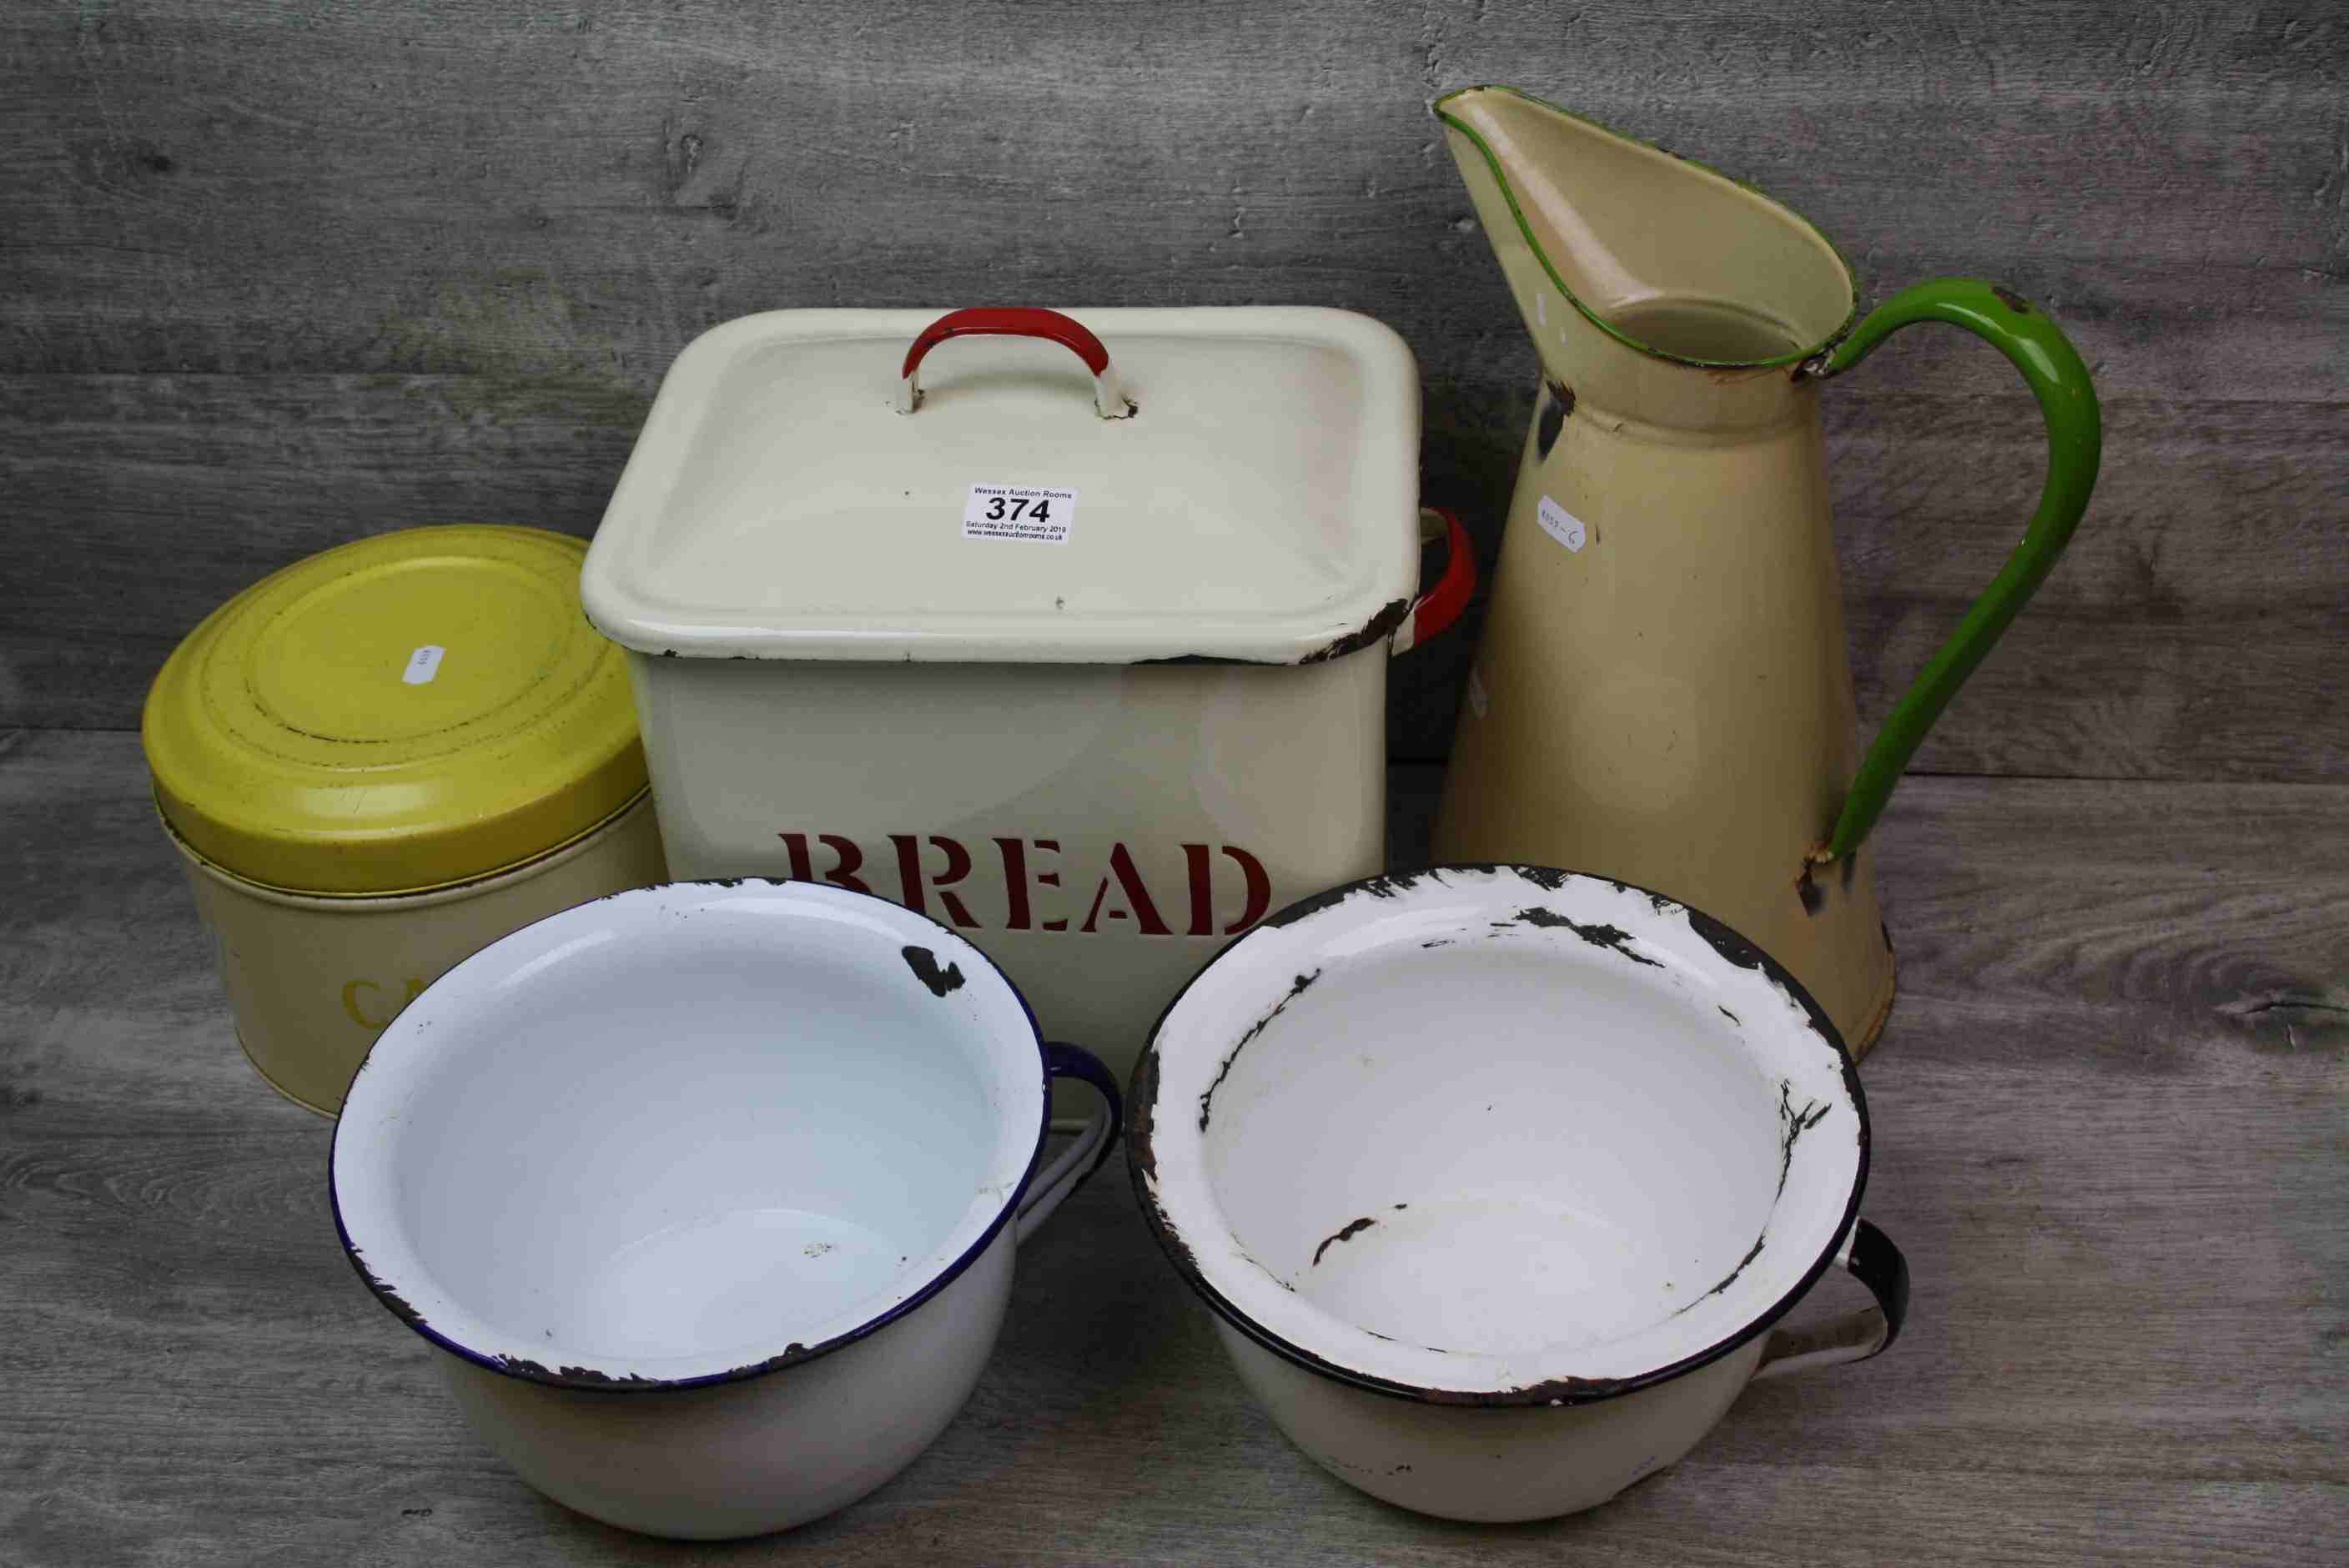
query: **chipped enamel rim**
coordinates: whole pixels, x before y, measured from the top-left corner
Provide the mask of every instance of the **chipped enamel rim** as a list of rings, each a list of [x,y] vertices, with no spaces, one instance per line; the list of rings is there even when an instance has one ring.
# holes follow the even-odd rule
[[[1162,1015],[1137,1068],[1129,1099],[1128,1158],[1145,1220],[1173,1264],[1221,1317],[1262,1347],[1305,1369],[1361,1389],[1427,1404],[1497,1408],[1586,1404],[1619,1397],[1711,1364],[1752,1340],[1789,1312],[1837,1257],[1857,1218],[1868,1162],[1868,1115],[1851,1057],[1825,1012],[1782,965],[1712,916],[1634,885],[1540,867],[1451,865],[1355,882],[1295,903],[1265,920],[1207,963]],[[1766,1078],[1781,1081],[1783,1181],[1754,1251],[1723,1283],[1682,1313],[1603,1344],[1491,1354],[1435,1350],[1385,1338],[1319,1308],[1255,1264],[1235,1240],[1204,1166],[1212,1098],[1241,1048],[1332,962],[1362,961],[1375,945],[1381,963],[1406,962],[1424,940],[1470,941],[1506,935],[1516,942],[1553,941],[1563,962],[1643,964],[1735,1015]],[[1537,907],[1558,919],[1525,923],[1520,912]]]
[[[1487,82],[1454,88],[1431,101],[1430,111],[1445,128],[1467,139],[1483,157],[1531,253],[1551,284],[1586,321],[1624,346],[1661,362],[1703,369],[1758,369],[1791,366],[1800,369],[1843,342],[1857,320],[1861,280],[1857,268],[1816,223],[1752,183],[1682,154],[1511,85]],[[1624,142],[1647,150],[1737,189],[1809,230],[1842,272],[1851,299],[1840,324],[1808,346],[1765,358],[1723,360],[1679,355],[1648,344],[1604,316],[1568,285],[1529,222],[1501,160],[1479,131],[1444,110],[1450,101],[1476,92],[1503,92]]]
[[[540,920],[489,944],[434,981],[378,1037],[352,1079],[329,1150],[329,1201],[343,1251],[369,1291],[399,1320],[438,1347],[492,1372],[553,1387],[626,1392],[688,1388],[739,1382],[812,1361],[870,1336],[937,1295],[989,1249],[1018,1212],[1039,1168],[1050,1129],[1050,1080],[1045,1041],[1027,998],[990,958],[947,926],[885,899],[827,884],[746,878],[675,882],[620,892]],[[889,1305],[866,1315],[844,1314],[798,1331],[779,1327],[775,1353],[744,1363],[734,1349],[631,1362],[565,1357],[560,1346],[499,1347],[507,1336],[470,1311],[435,1278],[405,1239],[394,1198],[384,1187],[398,1122],[427,1071],[462,1051],[464,1011],[473,1000],[593,925],[659,920],[741,900],[790,903],[928,949],[931,965],[960,966],[993,1023],[986,1037],[1013,1050],[1023,1037],[1034,1054],[1031,1074],[1007,1061],[1001,1084],[1033,1094],[1031,1139],[1016,1108],[1004,1111],[992,1177],[941,1243],[898,1273]],[[533,1349],[568,1363],[551,1367],[523,1352]],[[908,984],[926,984],[909,963]]]

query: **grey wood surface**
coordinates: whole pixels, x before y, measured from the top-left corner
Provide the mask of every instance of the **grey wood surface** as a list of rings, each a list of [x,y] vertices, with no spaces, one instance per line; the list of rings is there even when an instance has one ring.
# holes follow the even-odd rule
[[[1423,105],[1448,86],[1508,79],[1749,177],[1813,215],[1864,270],[1872,296],[1934,273],[1988,274],[2036,297],[2075,335],[2108,404],[2106,477],[2071,557],[1919,755],[1929,771],[2129,778],[2337,779],[2349,755],[2334,664],[2349,571],[2349,34],[2337,5],[1831,4],[1763,13],[1713,0],[1577,8],[1485,0],[1215,4],[738,5],[641,0],[543,10],[499,0],[420,5],[88,0],[0,15],[0,724],[124,727],[168,647],[210,607],[272,568],[360,532],[458,519],[592,530],[661,369],[695,332],[750,309],[817,304],[1324,303],[1370,311],[1404,333],[1426,377],[1425,492],[1464,506],[1489,559],[1529,405],[1534,363]],[[2040,470],[2035,417],[2003,364],[1960,334],[1910,333],[1826,395],[1862,713],[1878,716],[2017,536]],[[1399,757],[1443,754],[1466,638],[1401,666],[1392,738]]]
[[[1226,1369],[1201,1313],[1154,1248],[1115,1165],[1025,1248],[1004,1336],[968,1407],[922,1460],[867,1501],[799,1532],[731,1547],[669,1547],[589,1523],[541,1499],[491,1459],[439,1387],[427,1346],[372,1302],[339,1255],[326,1201],[326,1123],[275,1098],[238,1055],[202,933],[150,808],[134,737],[41,732],[0,737],[0,1556],[8,1568],[149,1564],[1051,1563],[2339,1563],[2349,1500],[2349,790],[2306,785],[1911,779],[1881,829],[1881,873],[1902,963],[1900,1005],[1864,1073],[1877,1138],[1867,1212],[1907,1250],[1917,1284],[1908,1334],[1879,1361],[1754,1387],[1688,1460],[1593,1513],[1547,1524],[1485,1529],[1432,1522],[1364,1499],[1289,1449]],[[1423,845],[1433,769],[1396,771],[1397,860]],[[1831,1280],[1813,1308],[1849,1306],[1857,1287]]]

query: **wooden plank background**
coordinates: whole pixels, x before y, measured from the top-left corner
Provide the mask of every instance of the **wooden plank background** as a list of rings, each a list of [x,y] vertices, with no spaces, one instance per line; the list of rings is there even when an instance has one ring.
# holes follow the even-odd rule
[[[129,727],[160,658],[203,612],[265,572],[344,538],[419,522],[485,519],[592,531],[663,367],[700,328],[753,309],[814,304],[1324,303],[1369,311],[1406,335],[1426,378],[1425,492],[1466,507],[1489,561],[1529,404],[1534,363],[1424,105],[1439,89],[1485,79],[1516,82],[1755,181],[1815,217],[1863,268],[1870,298],[1930,274],[1985,274],[2036,298],[2075,334],[2106,399],[2106,476],[2071,556],[1919,756],[1923,771],[2114,778],[2337,780],[2349,757],[2339,665],[2349,525],[2349,31],[2339,5],[1824,4],[1767,15],[1718,0],[1574,8],[1500,1],[1177,5],[579,4],[87,0],[8,10],[0,37],[0,726]],[[1862,714],[1878,717],[2018,535],[2040,472],[2035,414],[1997,356],[1955,334],[1910,333],[1826,395]],[[1400,758],[1442,756],[1466,640],[1402,666],[1391,738]]]

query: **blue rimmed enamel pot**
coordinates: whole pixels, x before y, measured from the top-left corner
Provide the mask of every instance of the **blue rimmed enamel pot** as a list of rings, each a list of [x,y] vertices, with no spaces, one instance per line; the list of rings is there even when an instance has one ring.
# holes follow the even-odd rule
[[[383,1305],[433,1345],[466,1416],[526,1480],[579,1512],[647,1533],[699,1539],[758,1534],[812,1520],[861,1498],[911,1461],[958,1411],[992,1348],[1011,1285],[1015,1247],[1107,1154],[1120,1119],[1114,1084],[1085,1052],[1043,1041],[1024,1000],[991,961],[951,931],[888,902],[826,885],[688,882],[623,892],[541,921],[480,951],[431,985],[380,1036],[350,1086],[330,1158],[334,1211],[352,1262]],[[1103,1105],[1076,1141],[1046,1164],[1050,1079],[1065,1075],[1093,1085]]]
[[[1168,1007],[1134,1076],[1128,1150],[1145,1214],[1171,1262],[1205,1300],[1240,1377],[1297,1446],[1339,1477],[1382,1499],[1431,1514],[1481,1522],[1541,1519],[1593,1506],[1689,1451],[1753,1378],[1867,1357],[1889,1345],[1906,1311],[1907,1269],[1897,1249],[1858,1214],[1870,1141],[1866,1108],[1846,1048],[1816,1005],[1776,963],[1702,913],[1621,883],[1537,868],[1472,865],[1355,882],[1278,913],[1221,952]],[[1860,1277],[1878,1304],[1798,1333],[1776,1326],[1826,1272],[1840,1267]]]

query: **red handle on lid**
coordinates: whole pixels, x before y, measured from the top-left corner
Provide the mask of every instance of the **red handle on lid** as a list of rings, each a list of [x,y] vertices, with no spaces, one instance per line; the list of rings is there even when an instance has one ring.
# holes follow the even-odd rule
[[[954,311],[937,319],[915,338],[905,356],[900,376],[912,378],[927,352],[948,338],[966,335],[1021,335],[1043,338],[1061,344],[1078,355],[1096,377],[1109,366],[1109,352],[1095,335],[1071,316],[1042,307],[973,307]]]
[[[909,346],[901,368],[900,412],[912,412],[919,401],[917,369],[928,352],[949,338],[969,335],[1012,335],[1034,337],[1059,343],[1079,356],[1095,379],[1095,409],[1105,418],[1123,418],[1135,411],[1111,369],[1108,350],[1094,334],[1072,317],[1050,309],[1029,306],[968,307],[947,314],[924,329]]]

